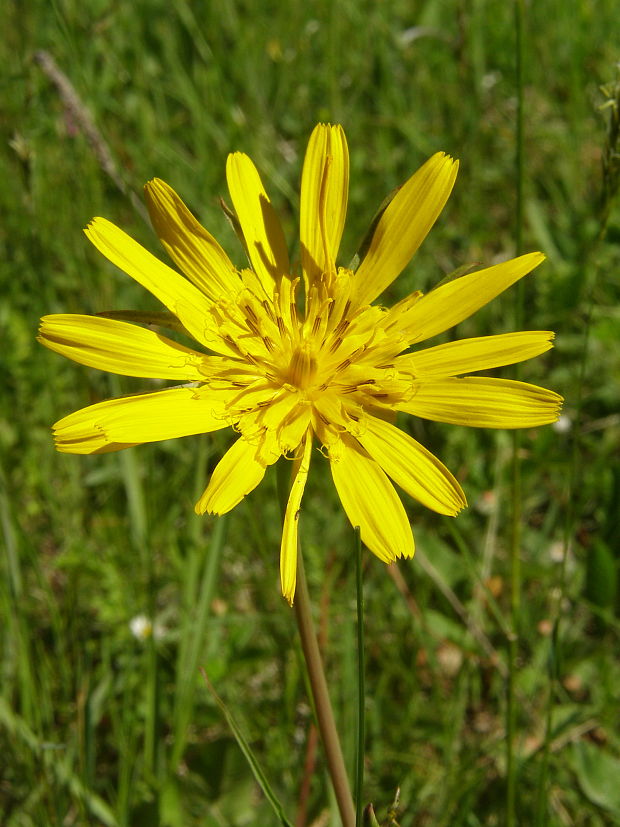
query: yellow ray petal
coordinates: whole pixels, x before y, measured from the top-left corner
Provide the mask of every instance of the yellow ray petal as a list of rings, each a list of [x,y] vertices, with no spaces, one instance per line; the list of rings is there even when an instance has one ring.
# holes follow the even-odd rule
[[[346,217],[349,179],[349,159],[347,143],[342,127],[320,124],[312,131],[304,161],[301,185],[300,208],[300,231],[302,267],[307,287],[319,279],[323,273],[335,274],[335,263]]]
[[[173,314],[177,316],[192,336],[198,341],[221,353],[231,353],[230,349],[223,344],[219,336],[211,330],[210,302],[205,295],[186,279],[155,257],[115,225],[103,218],[95,218],[84,231],[91,242],[108,260],[132,277],[159,299]]]
[[[268,408],[275,398],[280,395],[280,389],[271,382],[260,377],[250,384],[246,384],[242,389],[237,389],[236,393],[230,397],[228,403],[230,410],[235,412],[235,417],[240,416],[244,413],[253,413],[256,418],[262,407]]]
[[[175,388],[167,390],[103,401],[72,413],[55,423],[53,427],[55,443],[58,450],[67,453],[89,454],[99,452],[104,448],[109,451],[118,450],[128,445],[157,441],[213,431],[226,427],[230,423],[223,415],[223,404],[209,399],[196,399],[191,388]]]
[[[384,562],[392,562],[399,556],[412,557],[414,552],[414,541],[409,522],[402,503],[384,471],[349,437],[343,437],[338,453],[339,459],[329,461],[333,480],[344,509],[353,527],[360,526],[361,538],[365,545]]]
[[[541,252],[534,252],[458,278],[441,285],[423,296],[405,313],[395,320],[395,324],[410,344],[422,341],[447,330],[470,316],[540,264],[546,258]]]
[[[282,594],[288,602],[292,606],[296,584],[298,541],[298,524],[301,502],[309,470],[312,446],[312,432],[307,431],[304,439],[302,456],[295,464],[291,486],[284,519],[281,545],[280,564],[281,586]]]
[[[220,460],[212,474],[209,484],[195,506],[196,514],[202,514],[206,512],[219,515],[226,513],[231,510],[262,481],[266,470],[266,465],[256,459],[257,447],[241,437],[232,445]]]
[[[123,375],[147,378],[174,379],[178,382],[204,381],[209,371],[207,367],[210,358],[177,343],[155,332],[136,325],[101,317],[75,314],[56,314],[42,317],[38,340],[48,348],[84,365]]]
[[[542,354],[553,346],[554,333],[549,331],[524,331],[518,332],[459,340],[397,357],[394,362],[398,370],[411,373],[417,377],[446,377],[499,367],[520,362]]]
[[[401,272],[413,256],[442,211],[455,182],[458,165],[451,157],[439,152],[434,155],[399,189],[379,219],[367,253],[356,272],[354,293],[355,303],[359,305],[372,302]]]
[[[459,484],[450,472],[433,454],[412,438],[397,428],[380,419],[368,416],[363,419],[365,430],[357,435],[358,440],[370,455],[394,481],[410,495],[427,507],[439,513],[454,516],[467,504],[465,496]]]
[[[299,401],[299,392],[290,392],[284,389],[280,389],[273,397],[271,402],[258,411],[257,421],[263,426],[269,429],[275,430],[280,428],[291,412],[297,405]]]
[[[519,381],[480,377],[464,377],[414,382],[414,394],[410,400],[397,406],[399,410],[430,420],[477,427],[504,428],[525,428],[548,424],[557,421],[563,397],[547,389]]]
[[[282,228],[261,181],[258,171],[249,157],[241,152],[229,154],[226,169],[228,186],[235,210],[242,229],[251,263],[254,270],[259,277],[269,297],[273,294],[273,287],[285,276],[289,275],[289,264],[288,253]]]
[[[278,435],[279,446],[283,454],[295,450],[299,445],[304,433],[311,423],[311,408],[309,405],[301,404],[291,411],[279,428]]]
[[[237,294],[242,286],[235,268],[225,252],[209,232],[201,226],[174,190],[160,179],[153,179],[145,185],[146,201],[153,226],[166,251],[181,270],[206,296],[213,300]]]

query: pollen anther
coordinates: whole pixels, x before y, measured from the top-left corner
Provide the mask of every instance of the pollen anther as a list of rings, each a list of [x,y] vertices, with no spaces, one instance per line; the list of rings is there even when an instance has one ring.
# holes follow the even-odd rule
[[[315,356],[310,352],[308,347],[300,346],[295,349],[292,355],[285,379],[298,389],[306,389],[311,384],[315,377],[317,368],[317,362]]]

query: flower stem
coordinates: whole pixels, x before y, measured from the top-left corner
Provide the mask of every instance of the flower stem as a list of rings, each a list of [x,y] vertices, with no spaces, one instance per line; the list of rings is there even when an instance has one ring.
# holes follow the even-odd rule
[[[326,755],[328,768],[340,813],[343,827],[355,827],[355,812],[341,747],[336,728],[325,676],[311,614],[311,607],[301,552],[298,553],[297,574],[297,584],[294,605],[295,613],[315,706],[318,726]]]

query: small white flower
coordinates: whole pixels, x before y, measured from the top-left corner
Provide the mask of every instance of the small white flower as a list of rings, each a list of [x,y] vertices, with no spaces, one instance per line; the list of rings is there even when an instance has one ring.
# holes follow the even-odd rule
[[[149,638],[153,632],[153,626],[151,620],[143,613],[132,618],[129,623],[129,626],[132,633],[137,640],[143,641]]]
[[[565,414],[561,414],[556,422],[552,424],[552,428],[557,432],[562,434],[566,433],[570,431],[572,427],[572,422],[569,416]]]

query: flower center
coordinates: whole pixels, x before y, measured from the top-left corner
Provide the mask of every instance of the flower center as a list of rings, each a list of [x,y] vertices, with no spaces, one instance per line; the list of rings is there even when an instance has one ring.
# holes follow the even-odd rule
[[[307,389],[314,379],[317,371],[317,361],[307,344],[302,343],[293,352],[288,368],[285,379],[288,383],[301,390]]]

